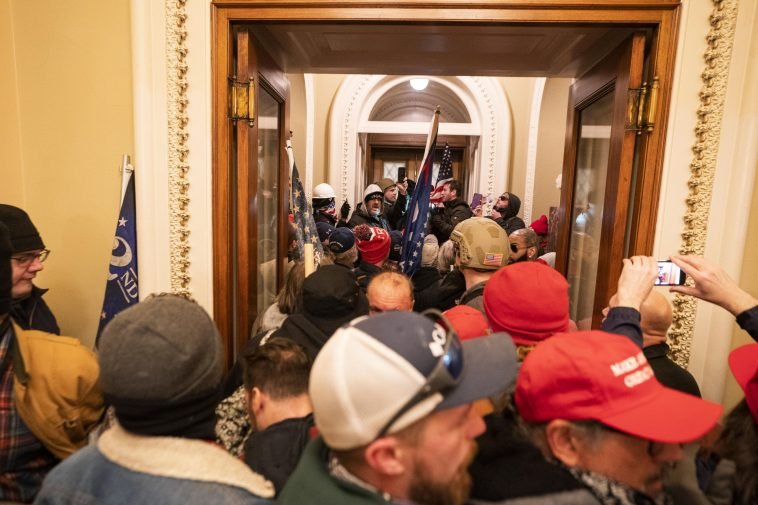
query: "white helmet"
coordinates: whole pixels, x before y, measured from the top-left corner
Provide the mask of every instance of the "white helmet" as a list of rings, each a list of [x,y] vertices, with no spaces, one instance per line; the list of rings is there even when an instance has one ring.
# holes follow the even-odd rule
[[[312,198],[335,198],[336,196],[334,189],[327,183],[320,183],[315,187],[313,191]]]

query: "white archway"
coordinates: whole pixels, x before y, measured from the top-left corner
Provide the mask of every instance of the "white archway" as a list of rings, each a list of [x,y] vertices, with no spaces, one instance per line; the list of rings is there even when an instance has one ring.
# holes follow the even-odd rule
[[[343,81],[334,100],[329,123],[330,127],[329,166],[328,181],[337,191],[343,201],[346,197],[352,202],[361,201],[363,187],[356,187],[356,181],[362,180],[364,146],[360,146],[359,135],[370,133],[391,133],[428,134],[429,122],[399,122],[369,121],[370,114],[378,100],[393,87],[408,80],[409,76],[365,75],[350,75]],[[505,188],[510,170],[509,156],[512,136],[512,123],[510,106],[497,79],[485,77],[425,77],[446,87],[459,98],[466,108],[471,121],[467,123],[440,123],[439,135],[461,135],[478,137],[469,187],[477,191],[494,196]]]

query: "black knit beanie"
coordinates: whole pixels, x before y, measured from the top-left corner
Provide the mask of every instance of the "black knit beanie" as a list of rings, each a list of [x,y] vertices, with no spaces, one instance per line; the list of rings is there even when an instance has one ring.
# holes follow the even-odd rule
[[[10,241],[15,253],[44,249],[45,246],[39,233],[26,212],[19,208],[5,204],[0,204],[0,221],[5,224],[10,232]]]
[[[12,289],[11,256],[13,251],[10,240],[10,234],[8,228],[0,221],[0,316],[10,314],[12,302],[12,297],[11,293]]]

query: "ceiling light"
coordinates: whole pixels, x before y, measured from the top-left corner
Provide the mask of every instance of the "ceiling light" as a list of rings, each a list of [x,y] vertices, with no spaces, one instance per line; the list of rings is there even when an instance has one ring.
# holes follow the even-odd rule
[[[412,88],[418,91],[422,91],[423,90],[427,87],[429,80],[424,78],[412,78],[414,79],[410,79],[410,84]]]

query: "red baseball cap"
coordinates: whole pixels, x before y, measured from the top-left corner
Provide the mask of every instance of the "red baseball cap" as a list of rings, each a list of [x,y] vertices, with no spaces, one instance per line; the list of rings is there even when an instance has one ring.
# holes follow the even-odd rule
[[[758,343],[753,343],[742,346],[732,351],[729,356],[729,366],[736,380],[745,394],[745,398],[749,408],[756,423],[758,423]]]
[[[657,380],[641,349],[625,337],[599,331],[583,331],[557,334],[538,345],[525,359],[519,373],[515,394],[515,399],[520,415],[528,422],[547,422],[555,419],[574,420],[593,420],[630,435],[657,442],[668,443],[682,443],[694,440],[704,435],[716,424],[722,412],[720,405],[665,387]]]
[[[443,312],[443,313],[455,330],[459,337],[463,341],[483,336],[490,333],[489,327],[486,318],[482,312],[472,307],[465,305],[458,305],[454,307]]]

